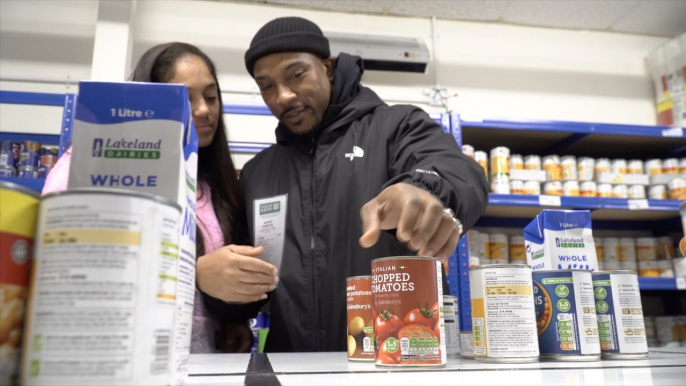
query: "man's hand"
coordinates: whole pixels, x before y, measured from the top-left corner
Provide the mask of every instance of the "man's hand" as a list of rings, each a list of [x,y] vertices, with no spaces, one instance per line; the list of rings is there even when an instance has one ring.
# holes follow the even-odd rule
[[[198,286],[204,293],[228,303],[237,303],[242,304],[267,299],[266,293],[273,290],[278,282],[278,273],[276,268],[272,265],[256,258],[263,251],[262,247],[255,248],[250,246],[229,245],[216,250],[199,258],[196,265],[197,271],[196,275]]]
[[[450,214],[444,212],[444,207],[438,199],[425,190],[403,183],[399,183],[386,188],[376,197],[363,206],[361,210],[361,215],[363,223],[363,234],[360,240],[360,245],[365,248],[373,246],[378,240],[382,230],[397,229],[396,237],[421,256],[435,256],[445,261],[458,244],[459,231]]]

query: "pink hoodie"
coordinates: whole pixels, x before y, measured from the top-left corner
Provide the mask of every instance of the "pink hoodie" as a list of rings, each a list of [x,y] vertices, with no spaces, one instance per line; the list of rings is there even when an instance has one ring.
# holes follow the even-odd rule
[[[193,316],[191,347],[191,353],[211,353],[218,352],[215,348],[215,332],[221,330],[219,322],[205,307],[201,293],[196,288]],[[202,182],[197,192],[197,220],[205,245],[205,255],[224,246],[224,238],[213,208],[210,191]],[[48,175],[42,194],[44,195],[54,192],[62,191],[67,189],[70,164],[71,160],[71,149],[68,149],[62,156]]]

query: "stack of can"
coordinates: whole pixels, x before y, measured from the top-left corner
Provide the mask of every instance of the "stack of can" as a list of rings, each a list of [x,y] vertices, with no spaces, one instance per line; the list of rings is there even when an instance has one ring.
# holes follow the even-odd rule
[[[470,267],[494,264],[526,264],[526,257],[524,237],[516,235],[510,236],[500,233],[489,234],[470,229],[469,233],[468,244],[470,260]],[[471,259],[475,259],[473,264]]]
[[[602,171],[622,174],[645,174],[649,175],[666,174],[686,174],[686,158],[652,159],[645,161],[634,159],[630,160],[622,159],[597,158],[551,155],[547,156],[511,154],[508,147],[496,147],[490,151],[490,169],[488,154],[483,151],[475,151],[473,146],[466,144],[462,146],[463,153],[476,161],[483,167],[485,175],[491,180],[491,192],[501,194],[530,195],[548,195],[592,197],[610,197],[626,199],[665,199],[669,198],[686,200],[686,178],[675,177],[666,185],[652,185],[647,188],[642,185],[634,185],[598,183],[595,180]],[[547,182],[511,180],[511,170],[545,170]]]
[[[13,141],[0,141],[0,177],[39,178],[45,178],[57,161],[58,149],[56,146],[46,146],[34,141],[15,142]]]
[[[601,269],[610,270],[622,269],[637,272],[640,276],[651,277],[674,277],[674,268],[676,253],[673,243],[670,237],[665,236],[660,238],[648,237],[633,238],[629,237],[617,238],[612,237],[602,238],[594,238],[599,262]]]

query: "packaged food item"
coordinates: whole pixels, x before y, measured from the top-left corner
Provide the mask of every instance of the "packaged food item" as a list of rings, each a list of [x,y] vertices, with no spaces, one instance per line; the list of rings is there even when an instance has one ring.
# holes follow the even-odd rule
[[[579,180],[582,181],[591,181],[594,179],[595,167],[595,161],[593,158],[583,157],[578,159],[578,163],[577,167]]]
[[[580,188],[580,195],[583,197],[596,197],[597,195],[597,186],[596,182],[592,181],[585,181],[581,183]]]
[[[565,181],[563,184],[563,195],[565,196],[576,197],[580,196],[580,189],[578,181],[574,180],[569,180],[571,181]]]
[[[643,261],[638,261],[638,272],[639,276],[644,277],[660,277],[660,271],[657,260],[645,260]]]
[[[653,237],[641,237],[636,239],[636,253],[638,261],[645,261],[649,260],[653,261],[658,260],[659,254],[659,246],[658,239]]]
[[[611,169],[611,163],[609,159],[605,158],[600,158],[595,160],[595,174],[597,177],[599,173],[604,172],[609,172]]]
[[[527,195],[540,195],[541,191],[540,189],[541,185],[540,182],[536,181],[526,181],[524,184],[524,194]]]
[[[18,177],[21,178],[38,178],[38,172],[36,167],[32,166],[20,166],[18,170]]]
[[[627,174],[628,172],[628,168],[627,161],[624,159],[613,159],[611,163],[611,169],[612,173],[623,174]]]
[[[612,193],[613,189],[612,185],[607,183],[599,183],[601,184],[597,184],[597,196],[602,198],[607,197],[612,197]]]
[[[346,279],[347,324],[347,352],[349,361],[364,361],[373,362],[375,358],[374,339],[374,324],[372,308],[373,301],[372,292],[372,281],[371,276],[355,276]]]
[[[644,199],[646,198],[646,194],[645,187],[641,185],[630,185],[628,189],[628,198],[631,199]]]
[[[645,174],[653,175],[657,175],[662,174],[662,160],[658,159],[651,159],[645,162]]]
[[[513,170],[524,170],[524,160],[522,156],[518,154],[514,154],[510,156],[510,169]]]
[[[467,144],[463,144],[465,145],[462,145],[462,152],[467,156],[470,158],[474,159],[475,157],[475,150],[473,146]]]
[[[537,155],[529,155],[524,158],[524,165],[526,170],[542,170],[541,163],[541,157]]]
[[[679,162],[679,174],[686,174],[686,158],[681,158]]]
[[[644,168],[644,166],[643,161],[639,160],[630,160],[628,163],[628,174],[643,174]]]
[[[578,180],[578,175],[576,157],[572,156],[565,156],[561,158],[562,179],[566,181],[573,180]]]
[[[525,243],[523,236],[510,236],[509,253],[509,262],[515,264],[526,264],[526,260]]]
[[[31,167],[37,169],[40,163],[40,158],[39,151],[41,147],[40,143],[33,141],[24,141],[20,146],[18,167]]]
[[[612,197],[614,198],[618,198],[627,199],[628,197],[628,189],[627,185],[619,184],[615,185],[612,189]]]
[[[609,237],[603,239],[604,261],[607,262],[617,262],[621,261],[620,257],[619,238]]]
[[[510,187],[510,182],[508,177],[502,174],[492,177],[491,182],[491,192],[498,194],[511,194]]]
[[[16,169],[14,168],[9,167],[5,166],[0,166],[0,177],[16,177]]]
[[[475,360],[482,362],[507,363],[519,363],[538,362],[539,352],[532,285],[531,267],[524,265],[488,265],[469,269],[469,277],[472,312],[472,324]]]
[[[497,147],[492,149],[490,153],[491,161],[491,178],[494,179],[498,177],[504,176],[509,178],[510,172],[510,150],[506,147]]]
[[[543,169],[547,172],[547,176],[549,181],[558,181],[562,180],[562,170],[560,157],[556,155],[548,155],[543,158]]]
[[[487,152],[479,151],[475,151],[474,156],[475,161],[480,165],[481,165],[484,170],[485,177],[489,177],[488,170],[488,157],[486,153]]]
[[[372,261],[372,288],[374,312],[376,316],[374,327],[374,333],[378,342],[375,346],[375,362],[377,366],[387,367],[400,366],[446,366],[446,354],[444,320],[441,311],[443,304],[441,260],[434,258],[412,256],[380,258]]]
[[[490,251],[489,258],[489,264],[507,264],[509,261],[509,254],[508,237],[504,234],[497,233],[495,234],[489,234],[489,247]]]
[[[636,250],[636,242],[635,238],[629,237],[624,237],[619,239],[619,250],[620,256],[619,261],[637,261]]]
[[[668,191],[666,186],[664,185],[654,185],[649,187],[649,198],[652,199],[667,199],[668,197]]]
[[[549,181],[545,183],[544,184],[544,194],[549,195],[554,195],[561,196],[563,195],[562,182],[558,181]]]
[[[662,161],[662,173],[665,174],[678,174],[680,170],[680,164],[678,159],[674,158],[670,158]]]
[[[604,242],[602,238],[595,238],[594,236],[594,241],[596,249],[596,253],[597,259],[599,263],[603,261],[604,259]]]
[[[21,146],[19,143],[11,141],[0,141],[0,168],[15,169],[19,166],[19,151]]]
[[[513,180],[514,181],[510,181],[510,194],[520,195],[524,194],[524,183],[523,181]]]
[[[655,322],[657,337],[660,343],[665,346],[669,346],[669,344],[677,343],[677,347],[680,338],[679,327],[677,323],[677,318],[670,316],[660,316],[655,318]]]
[[[663,236],[658,239],[660,246],[660,259],[667,260],[674,258],[678,256],[671,237],[667,236]],[[684,207],[680,206],[681,217],[683,223],[684,215]]]
[[[681,178],[675,178],[668,183],[669,193],[671,199],[682,200],[686,200],[686,180]]]
[[[459,317],[459,306],[457,297],[449,295],[443,295],[443,306],[446,343],[446,355],[449,357],[455,357],[459,356],[460,352]]]
[[[524,234],[527,258],[527,262],[534,271],[542,270],[581,269],[597,271],[598,265],[594,240],[592,234],[590,212],[586,210],[579,211],[567,210],[551,210],[545,209],[524,229]]]

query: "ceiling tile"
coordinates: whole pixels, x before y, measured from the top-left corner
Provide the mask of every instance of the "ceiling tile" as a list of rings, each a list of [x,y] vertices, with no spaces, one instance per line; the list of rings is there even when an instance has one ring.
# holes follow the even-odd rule
[[[266,0],[267,3],[273,4],[295,6],[293,7],[327,10],[339,12],[382,14],[385,10],[390,0],[311,0]]]
[[[406,0],[394,0],[390,2],[388,13],[392,15],[401,15],[419,17],[428,17],[435,16],[442,19],[452,19],[482,21],[497,21],[506,9],[510,6],[511,0],[487,0],[483,1],[471,0],[458,1],[452,0],[430,0],[426,1]]]
[[[621,32],[667,36],[673,37],[686,32],[686,1],[680,0],[676,1],[642,1],[625,16],[612,25],[611,30]]]
[[[566,1],[518,0],[513,2],[503,15],[503,21],[507,23],[564,28],[605,30],[614,22],[636,5],[637,1],[602,0],[596,1]]]

